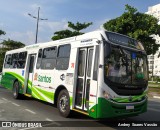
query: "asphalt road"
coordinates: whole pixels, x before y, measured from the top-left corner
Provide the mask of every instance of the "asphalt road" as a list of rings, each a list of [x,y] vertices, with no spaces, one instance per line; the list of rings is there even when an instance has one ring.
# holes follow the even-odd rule
[[[41,123],[47,127],[37,128],[4,128],[0,127],[0,129],[1,130],[33,130],[38,129],[42,130],[45,129],[49,130],[54,129],[61,130],[59,129],[71,130],[76,129],[82,130],[83,126],[83,129],[92,130],[98,130],[96,129],[106,130],[106,128],[110,130],[113,129],[129,129],[127,128],[135,129],[139,128],[144,129],[142,128],[149,129],[160,129],[160,127],[137,127],[139,126],[133,127],[129,127],[127,123],[128,121],[136,124],[137,125],[147,123],[154,124],[160,123],[160,99],[149,99],[148,106],[148,110],[146,113],[136,116],[137,117],[121,118],[117,119],[117,118],[113,119],[97,120],[93,119],[81,114],[75,112],[73,113],[71,118],[64,118],[60,116],[58,110],[51,104],[47,103],[34,99],[26,97],[20,100],[14,100],[12,96],[12,92],[2,87],[0,87],[0,121],[6,122],[7,121],[13,121],[12,123],[15,121],[25,121],[21,123],[25,123],[27,120],[30,124],[30,121],[35,121],[35,123],[38,123],[38,121],[44,121]],[[125,126],[117,126],[119,125],[127,125]],[[2,122],[0,122],[0,126],[2,125]],[[150,121],[152,122],[147,122]]]

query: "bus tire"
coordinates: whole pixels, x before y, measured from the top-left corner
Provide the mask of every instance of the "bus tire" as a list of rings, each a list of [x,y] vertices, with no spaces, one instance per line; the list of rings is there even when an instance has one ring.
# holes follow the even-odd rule
[[[61,116],[65,117],[69,117],[70,113],[70,99],[68,91],[65,89],[63,89],[59,94],[58,96],[57,107]]]
[[[13,96],[15,99],[19,99],[20,98],[19,89],[19,85],[18,81],[16,81],[13,86]]]

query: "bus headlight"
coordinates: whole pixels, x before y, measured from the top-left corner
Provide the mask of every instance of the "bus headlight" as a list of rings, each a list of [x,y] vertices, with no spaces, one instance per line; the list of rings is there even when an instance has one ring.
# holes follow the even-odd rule
[[[104,91],[103,92],[103,96],[107,99],[111,99],[112,97],[108,92]]]

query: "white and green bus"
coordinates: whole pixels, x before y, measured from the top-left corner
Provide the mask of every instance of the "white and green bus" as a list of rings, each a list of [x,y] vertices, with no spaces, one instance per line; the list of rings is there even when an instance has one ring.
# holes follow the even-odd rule
[[[134,116],[143,113],[147,111],[147,95],[148,77],[147,56],[142,44],[134,39],[128,37],[117,33],[102,30],[98,30],[78,36],[50,42],[31,45],[18,49],[6,52],[2,74],[1,85],[13,91],[13,97],[17,99],[24,95],[55,104],[59,110],[60,114],[65,117],[69,116],[72,110],[82,113],[94,118],[104,118],[124,116]]]

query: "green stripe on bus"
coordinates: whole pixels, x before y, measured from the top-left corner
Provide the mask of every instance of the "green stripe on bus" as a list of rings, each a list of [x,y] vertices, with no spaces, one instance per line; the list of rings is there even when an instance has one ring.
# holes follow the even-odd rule
[[[21,83],[24,83],[24,78],[21,76],[13,72],[4,72],[10,74],[17,78]]]
[[[44,90],[35,86],[32,86],[32,83],[29,79],[28,82],[28,90],[26,91],[31,90],[32,94],[33,97],[47,102],[53,103],[54,99],[54,93],[49,91]],[[18,79],[19,83],[20,81],[23,86],[24,84],[25,79],[20,75],[14,72],[6,72],[4,73],[10,75],[16,79]],[[72,105],[72,100],[73,100],[71,96],[70,98],[70,105]],[[9,82],[9,79],[8,78],[4,79],[8,82]]]
[[[14,72],[6,72],[4,73],[9,74],[13,76],[18,79],[18,81],[22,83],[24,86],[24,83],[25,79],[21,76]],[[31,88],[32,83],[29,79],[28,82],[28,87]]]
[[[32,86],[32,90],[33,92],[37,91],[39,94],[40,95],[44,95],[43,98],[45,97],[44,96],[51,100],[53,101],[54,97],[54,93],[52,92],[46,91],[42,89],[35,87],[37,86]],[[42,97],[43,96],[41,96],[41,97]],[[39,96],[39,98],[40,98],[40,97]],[[46,100],[47,100],[47,99],[46,98]]]
[[[48,101],[40,95],[41,94],[36,91],[32,89],[32,94],[33,92],[32,96],[41,100],[46,101]],[[35,95],[36,95],[36,96],[35,97]]]

